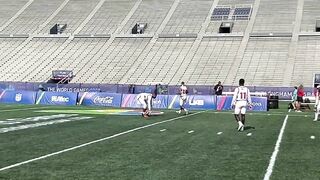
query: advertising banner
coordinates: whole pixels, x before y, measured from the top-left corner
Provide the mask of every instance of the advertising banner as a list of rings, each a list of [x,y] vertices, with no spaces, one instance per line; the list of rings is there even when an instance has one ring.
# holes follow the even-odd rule
[[[78,93],[70,92],[38,92],[36,103],[36,104],[55,105],[76,105],[77,101],[77,97]]]
[[[190,109],[206,109],[215,110],[216,108],[216,97],[212,95],[188,95],[186,105],[185,103],[185,108]],[[169,95],[168,98],[168,109],[179,109],[180,105],[179,106],[180,96],[178,95]]]
[[[79,93],[79,101],[78,101],[80,105],[93,106],[98,106],[115,107],[120,107],[121,103],[122,94],[112,93],[100,93],[90,92],[87,92],[83,93]]]
[[[0,103],[8,103],[25,104],[34,104],[36,99],[36,92],[32,91],[18,91],[2,90],[4,91],[0,91]]]
[[[123,94],[121,107],[139,108],[142,108],[142,105],[138,102],[137,98],[138,94]],[[159,109],[166,109],[168,104],[168,96],[166,95],[159,95],[154,99],[152,101],[152,108]]]
[[[254,111],[267,111],[267,97],[251,97],[253,106],[251,110]],[[217,110],[231,110],[232,96],[217,96]]]

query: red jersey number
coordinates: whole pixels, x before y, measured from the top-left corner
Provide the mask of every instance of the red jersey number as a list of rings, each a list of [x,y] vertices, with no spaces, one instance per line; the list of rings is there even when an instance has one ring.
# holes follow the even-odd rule
[[[247,94],[246,92],[240,92],[240,99],[242,100],[246,100]]]

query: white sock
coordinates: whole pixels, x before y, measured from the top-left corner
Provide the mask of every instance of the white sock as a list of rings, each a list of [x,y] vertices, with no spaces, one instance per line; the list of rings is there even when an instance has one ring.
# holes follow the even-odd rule
[[[315,120],[319,119],[318,118],[319,113],[315,113]]]
[[[243,123],[240,121],[238,121],[239,126],[243,126]]]

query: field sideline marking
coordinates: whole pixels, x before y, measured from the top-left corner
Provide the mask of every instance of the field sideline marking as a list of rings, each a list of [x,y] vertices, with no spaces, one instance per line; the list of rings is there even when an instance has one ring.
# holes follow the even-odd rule
[[[267,113],[269,114],[265,113],[249,112],[248,112],[245,114],[250,116],[252,115],[267,116],[283,116],[287,114],[287,112],[279,112]],[[232,111],[227,112],[229,111],[209,111],[206,113],[219,114],[229,114],[233,115],[230,112]],[[308,117],[311,115],[299,114],[290,114],[291,117]]]
[[[33,108],[25,108],[21,109],[23,108],[19,109],[14,109],[0,110],[0,112],[5,112],[16,111],[29,110],[36,109],[40,109],[49,108],[47,107],[35,107]]]
[[[272,174],[275,163],[280,146],[284,132],[287,122],[288,118],[289,115],[287,114],[285,118],[282,126],[277,140],[276,143],[274,150],[271,157],[270,156],[270,161],[264,177],[264,180],[269,180]],[[290,108],[288,112],[292,111],[291,110]]]
[[[1,168],[0,171],[3,171],[9,169],[25,164],[50,157],[56,155],[66,152],[70,151],[83,147],[93,144],[110,139],[123,135],[136,131],[150,127],[160,124],[173,121],[184,118],[196,115],[207,111],[201,111],[195,113],[183,116],[181,116],[173,118],[158,122],[143,126],[139,127],[129,130],[103,138],[89,142],[76,146],[59,151],[45,155],[32,159],[18,163],[8,166]]]

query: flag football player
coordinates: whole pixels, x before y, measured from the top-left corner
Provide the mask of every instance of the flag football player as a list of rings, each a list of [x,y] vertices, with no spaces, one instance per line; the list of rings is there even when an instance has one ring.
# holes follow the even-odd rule
[[[179,90],[180,98],[179,100],[180,110],[176,112],[179,114],[181,114],[182,110],[183,112],[184,110],[185,114],[188,114],[188,110],[185,107],[185,103],[186,105],[188,91],[187,87],[186,87],[184,82],[181,82],[181,85]]]
[[[157,96],[157,86],[156,84],[155,89],[153,93],[140,93],[137,97],[138,102],[142,105],[143,109],[142,116],[146,118],[150,116],[151,115],[152,103],[152,99],[155,99]]]
[[[236,88],[234,92],[234,95],[232,101],[232,108],[234,108],[234,114],[235,118],[238,123],[238,131],[242,131],[244,130],[245,122],[245,115],[248,105],[251,109],[251,97],[250,92],[248,88],[244,86],[245,81],[244,79],[240,79],[239,82],[239,87]]]
[[[143,109],[142,116],[145,117],[149,117],[151,113],[152,96],[152,94],[150,93],[140,93],[137,98],[139,103],[141,104]]]

